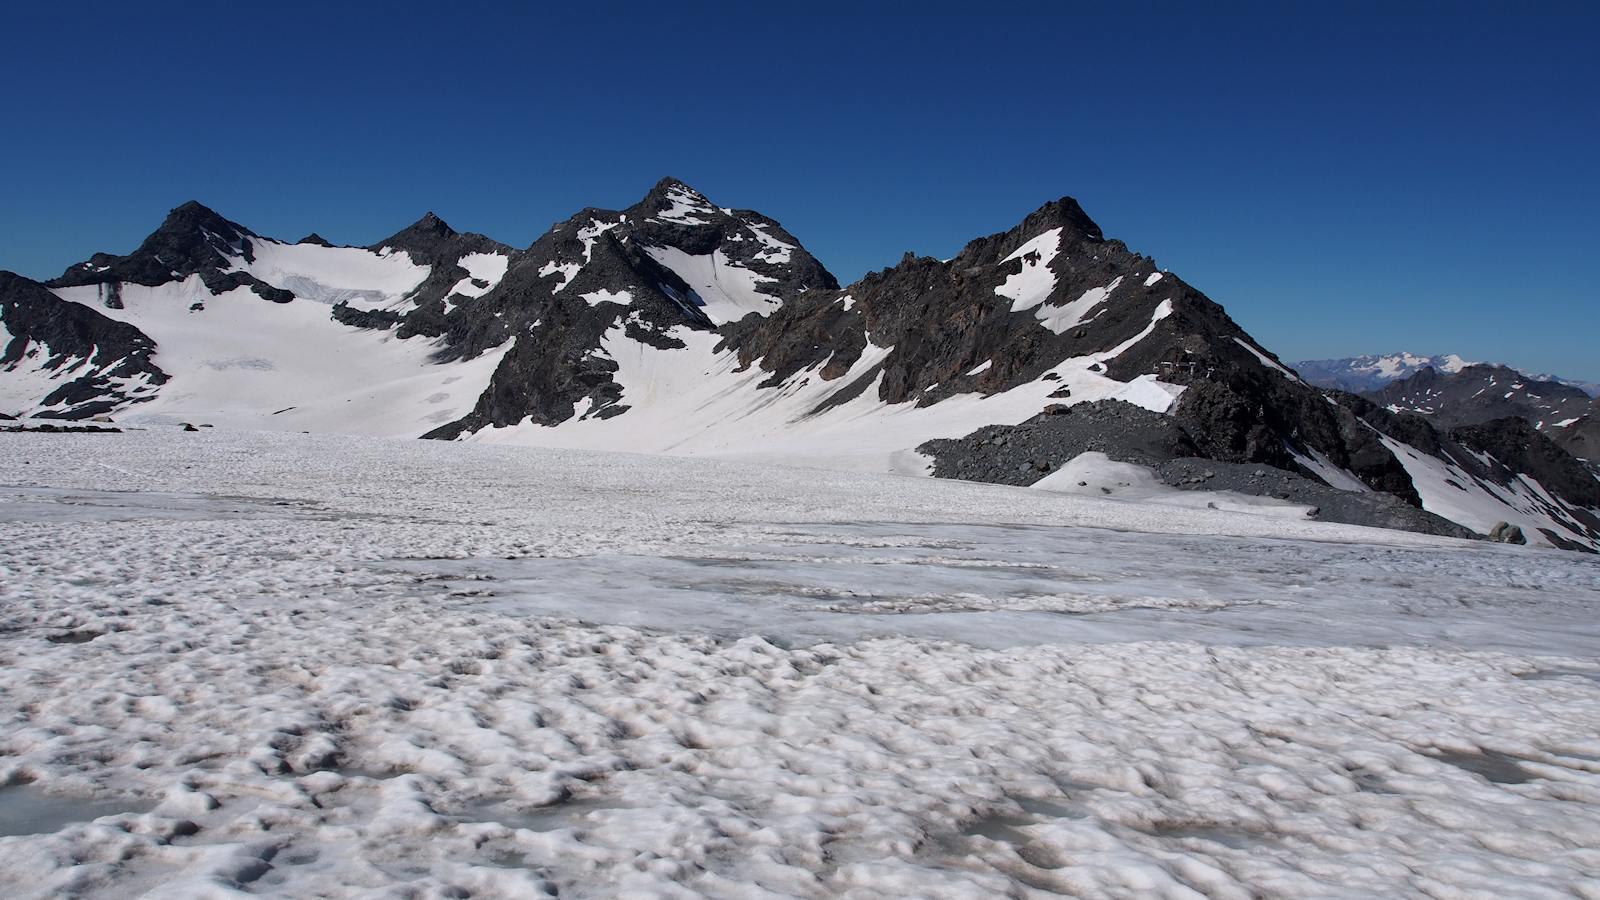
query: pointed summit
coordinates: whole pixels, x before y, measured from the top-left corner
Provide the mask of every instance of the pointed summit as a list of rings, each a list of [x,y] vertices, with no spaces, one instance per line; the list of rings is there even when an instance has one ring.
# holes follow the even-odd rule
[[[452,235],[457,233],[433,211],[429,211],[411,227],[415,229],[422,229],[443,235]]]
[[[703,194],[676,178],[666,177],[658,181],[640,202],[627,211],[631,218],[642,220],[649,219],[675,226],[693,226],[714,224],[726,215]]]
[[[245,237],[256,236],[249,229],[225,218],[210,208],[192,199],[171,210],[159,229],[147,239],[141,249],[164,235],[181,239],[193,235],[197,230],[206,232],[236,247]]]
[[[443,255],[444,246],[459,236],[443,219],[430,210],[414,223],[389,237],[370,246],[369,250],[380,251],[386,248],[405,251],[418,261],[431,261]]]
[[[1041,230],[1056,227],[1067,228],[1095,241],[1104,240],[1103,232],[1075,199],[1069,196],[1064,196],[1056,200],[1048,202],[1026,218],[1022,224],[1023,231],[1036,228]]]
[[[661,194],[669,192],[684,192],[704,199],[704,195],[682,180],[671,176],[667,176],[660,179],[651,189],[648,195]]]

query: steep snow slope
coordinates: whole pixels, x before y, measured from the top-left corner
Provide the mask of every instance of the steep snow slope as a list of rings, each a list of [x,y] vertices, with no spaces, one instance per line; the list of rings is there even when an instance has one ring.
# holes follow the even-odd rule
[[[1582,523],[1586,512],[1591,524],[1600,509],[1579,507],[1557,496],[1534,478],[1522,473],[1505,485],[1477,476],[1445,453],[1433,456],[1385,435],[1381,440],[1405,466],[1420,496],[1423,508],[1486,535],[1500,521],[1519,526],[1530,543],[1548,546],[1570,544],[1600,553],[1600,538],[1593,526]]]
[[[644,250],[650,257],[675,274],[687,284],[691,292],[685,299],[688,303],[700,308],[713,323],[718,325],[738,320],[749,314],[768,315],[782,302],[780,298],[761,292],[761,283],[775,280],[732,262],[718,249],[709,254],[693,255],[674,247],[649,247]]]

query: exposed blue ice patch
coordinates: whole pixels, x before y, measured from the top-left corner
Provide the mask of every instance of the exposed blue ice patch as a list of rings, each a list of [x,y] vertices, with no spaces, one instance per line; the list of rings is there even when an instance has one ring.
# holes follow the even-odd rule
[[[149,811],[155,804],[127,799],[88,798],[47,792],[33,784],[0,787],[0,836],[32,835],[53,833],[70,824],[92,821],[102,817],[129,813],[138,814]]]

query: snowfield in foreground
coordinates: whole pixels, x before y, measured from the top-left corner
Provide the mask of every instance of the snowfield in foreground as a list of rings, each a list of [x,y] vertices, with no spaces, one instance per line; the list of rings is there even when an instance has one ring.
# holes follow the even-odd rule
[[[283,434],[151,432],[0,436],[0,888],[3,896],[650,897],[1259,897],[1263,896],[1600,897],[1600,566],[1591,557],[1204,509],[1185,509],[955,482],[572,451]]]

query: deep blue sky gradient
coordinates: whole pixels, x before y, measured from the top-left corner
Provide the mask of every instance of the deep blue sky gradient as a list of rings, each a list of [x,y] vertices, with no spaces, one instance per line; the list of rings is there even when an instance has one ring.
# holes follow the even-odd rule
[[[1393,351],[1452,352],[1600,380],[1600,302],[1592,273],[1600,245],[1600,11],[1596,4],[1049,4],[952,4],[472,4],[57,4],[0,14],[7,49],[0,56],[1,267],[48,278],[96,250],[128,252],[172,207],[192,197],[261,233],[293,240],[314,229],[337,243],[372,243],[434,209],[453,225],[521,246],[583,206],[628,206],[666,173],[685,179],[722,205],[756,208],[780,220],[845,281],[894,263],[905,249],[946,258],[970,238],[1006,229],[1049,198],[1074,195],[1104,229],[1206,291],[1267,346],[1288,359]]]

